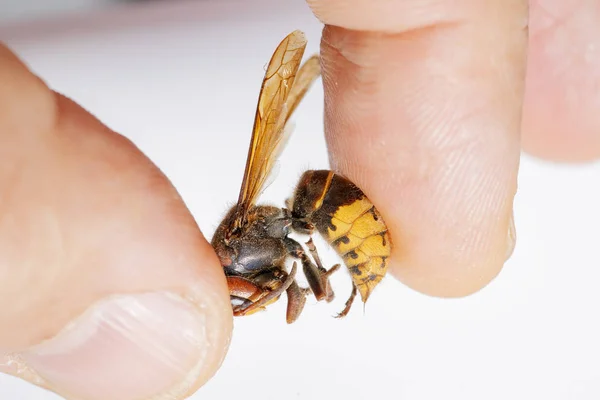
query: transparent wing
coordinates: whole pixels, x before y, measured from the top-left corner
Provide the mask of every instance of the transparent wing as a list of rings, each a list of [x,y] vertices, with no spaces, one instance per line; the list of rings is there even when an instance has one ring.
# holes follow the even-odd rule
[[[313,55],[307,60],[306,60],[297,73],[294,84],[289,94],[287,102],[287,121],[289,119],[307,92],[314,82],[321,74],[320,59],[318,55]]]
[[[312,84],[320,74],[319,58],[315,55],[308,59],[300,69],[300,65],[306,46],[306,40],[304,34],[300,31],[294,31],[281,42],[275,51],[267,67],[259,96],[251,141],[244,175],[231,231],[234,232],[246,222],[248,209],[256,203],[258,197],[264,189],[280,154],[284,147],[293,129],[293,125],[288,123],[290,117]]]
[[[282,137],[277,147],[274,151],[272,157],[274,158],[272,169],[265,181],[257,196],[265,190],[275,180],[280,168],[280,164],[278,157],[285,146],[294,130],[295,125],[290,118],[293,113],[314,81],[319,77],[321,72],[320,65],[320,60],[318,55],[313,55],[300,67],[288,96],[286,104],[287,112],[284,116],[285,118],[285,124],[282,133]]]
[[[275,159],[271,168],[271,170],[267,178],[266,178],[260,193],[259,194],[263,193],[276,179],[281,167],[281,163],[279,159]],[[291,120],[285,126],[283,133],[282,132],[283,137],[281,142],[278,149],[283,149],[285,146],[294,129],[295,126]]]
[[[287,112],[286,101],[292,87],[306,47],[306,40],[304,34],[300,31],[294,31],[281,42],[275,51],[268,65],[259,95],[252,136],[245,170],[232,229],[234,231],[245,223],[248,209],[255,203],[278,155],[281,151],[285,123],[287,119]]]

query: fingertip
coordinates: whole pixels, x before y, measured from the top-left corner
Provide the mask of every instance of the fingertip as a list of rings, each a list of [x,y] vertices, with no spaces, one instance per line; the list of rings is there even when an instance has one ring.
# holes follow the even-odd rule
[[[135,398],[181,399],[204,384],[213,376],[220,366],[228,347],[231,328],[227,312],[208,295],[192,300],[176,294],[163,291],[111,296],[95,303],[83,314],[55,336],[39,344],[13,355],[5,356],[4,364],[12,366],[6,372],[52,391],[68,399],[80,399],[96,400],[104,399],[127,400]]]
[[[391,273],[411,287],[421,292],[440,297],[462,297],[476,292],[490,283],[501,270],[509,253],[510,219],[516,186],[520,152],[519,141],[527,37],[526,26],[527,5],[524,1],[498,2],[485,7],[469,3],[472,10],[461,15],[469,17],[441,25],[434,19],[416,29],[405,31],[406,24],[402,20],[396,33],[359,31],[326,25],[321,46],[325,95],[325,126],[332,167],[354,181],[378,207],[389,228],[393,244]],[[360,15],[361,9],[357,8],[353,12]]]
[[[425,240],[417,237],[396,237],[395,241],[403,244],[394,253],[399,256],[393,258],[390,267],[392,275],[409,287],[421,293],[431,296],[445,298],[460,298],[472,295],[480,291],[490,284],[501,272],[514,247],[514,231],[511,232],[511,225],[508,219],[506,223],[500,222],[498,228],[479,235],[481,239],[480,244],[465,236],[463,244],[457,244],[456,239],[449,236],[444,244],[444,237],[429,237]]]
[[[168,239],[156,237],[152,251],[138,252],[135,246],[125,246],[124,250],[112,249],[120,253],[119,260],[130,262],[127,273],[120,268],[112,275],[105,269],[103,274],[97,275],[92,282],[86,280],[70,283],[83,286],[97,298],[82,313],[71,320],[58,332],[33,345],[6,353],[0,360],[0,365],[5,365],[5,372],[52,391],[69,400],[83,398],[91,400],[102,399],[128,400],[134,398],[145,398],[182,400],[196,391],[212,378],[220,367],[227,353],[231,339],[233,320],[226,281],[216,254],[197,228],[181,226],[173,231],[164,225]],[[137,238],[152,247],[151,241],[142,234]],[[71,295],[73,302],[86,301]],[[44,326],[36,326],[32,331],[38,332]]]
[[[591,111],[585,102],[575,110],[564,104],[564,98],[557,98],[552,95],[543,99],[537,94],[530,93],[526,97],[522,130],[522,146],[524,151],[530,155],[541,160],[564,163],[586,163],[596,161],[600,156],[600,137],[598,133],[600,126],[600,121],[595,110]],[[552,110],[561,108],[558,113]]]
[[[522,131],[522,145],[524,150],[531,155],[541,159],[555,162],[576,163],[590,162],[600,158],[600,114],[597,109],[600,102],[600,93],[597,89],[600,83],[600,58],[596,49],[600,44],[600,26],[597,21],[600,14],[596,4],[591,2],[533,1],[531,5],[529,47],[527,65],[527,85],[525,95]]]

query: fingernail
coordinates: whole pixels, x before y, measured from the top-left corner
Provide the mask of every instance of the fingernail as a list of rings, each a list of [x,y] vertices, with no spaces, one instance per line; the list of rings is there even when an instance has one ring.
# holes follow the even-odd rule
[[[117,296],[99,302],[55,337],[21,354],[24,363],[45,382],[50,389],[68,398],[87,400],[116,400],[178,398],[177,392],[186,393],[201,374],[204,363],[215,351],[211,346],[211,319],[206,307],[200,307],[176,295],[162,292],[125,296]]]
[[[507,239],[507,251],[505,260],[509,260],[512,255],[514,251],[516,244],[516,231],[514,217],[514,213],[511,213],[511,216],[509,222],[509,227]]]

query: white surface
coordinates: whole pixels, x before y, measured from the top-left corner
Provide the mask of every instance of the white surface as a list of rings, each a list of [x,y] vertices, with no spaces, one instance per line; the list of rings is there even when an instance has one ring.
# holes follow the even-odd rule
[[[358,305],[345,321],[329,317],[343,305],[350,283],[344,274],[336,274],[337,301],[332,305],[308,304],[300,321],[289,327],[284,322],[284,301],[255,317],[237,320],[232,346],[221,370],[194,398],[201,399],[393,399],[427,400],[432,399],[488,400],[503,399],[600,399],[600,328],[598,322],[600,267],[600,164],[567,168],[523,158],[515,207],[518,243],[515,253],[498,278],[481,292],[461,300],[442,300],[423,296],[388,278],[370,299],[365,316]],[[295,28],[304,30],[310,40],[308,54],[318,50],[320,27],[302,0],[282,2],[256,1],[191,3],[185,7],[151,5],[142,15],[125,12],[97,16],[94,23],[47,24],[38,29],[0,29],[0,34],[52,87],[72,97],[114,129],[128,136],[166,172],[182,194],[206,235],[210,237],[225,209],[237,198],[263,67],[280,39]],[[322,89],[318,83],[296,113],[296,130],[283,157],[278,179],[268,189],[262,199],[282,204],[304,168],[328,166],[322,130]],[[0,399],[57,399],[53,395],[9,377],[0,377]],[[336,260],[330,252],[324,255],[328,265]]]

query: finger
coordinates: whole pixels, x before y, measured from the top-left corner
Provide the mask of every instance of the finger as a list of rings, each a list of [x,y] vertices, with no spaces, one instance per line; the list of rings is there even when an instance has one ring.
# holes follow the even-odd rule
[[[463,296],[479,290],[497,275],[512,250],[511,217],[519,158],[519,130],[525,68],[527,8],[525,0],[465,1],[460,2],[309,0],[316,14],[325,24],[321,47],[325,93],[325,111],[326,133],[332,166],[362,187],[381,212],[389,227],[393,242],[392,271],[398,278],[419,291],[440,296]]]
[[[0,86],[0,105],[9,105],[0,120],[0,314],[0,370],[47,388],[69,399],[181,399],[209,379],[219,366],[226,351],[231,331],[232,318],[225,278],[215,254],[200,232],[188,210],[168,180],[131,142],[111,131],[75,103],[51,91],[25,68],[6,48],[0,46],[0,74],[12,84]]]
[[[552,160],[574,162],[594,160],[600,157],[600,95],[600,33],[600,8],[595,1],[566,2],[559,0],[531,1],[530,35],[528,60],[527,87],[524,106],[522,143],[525,150],[536,156]]]

